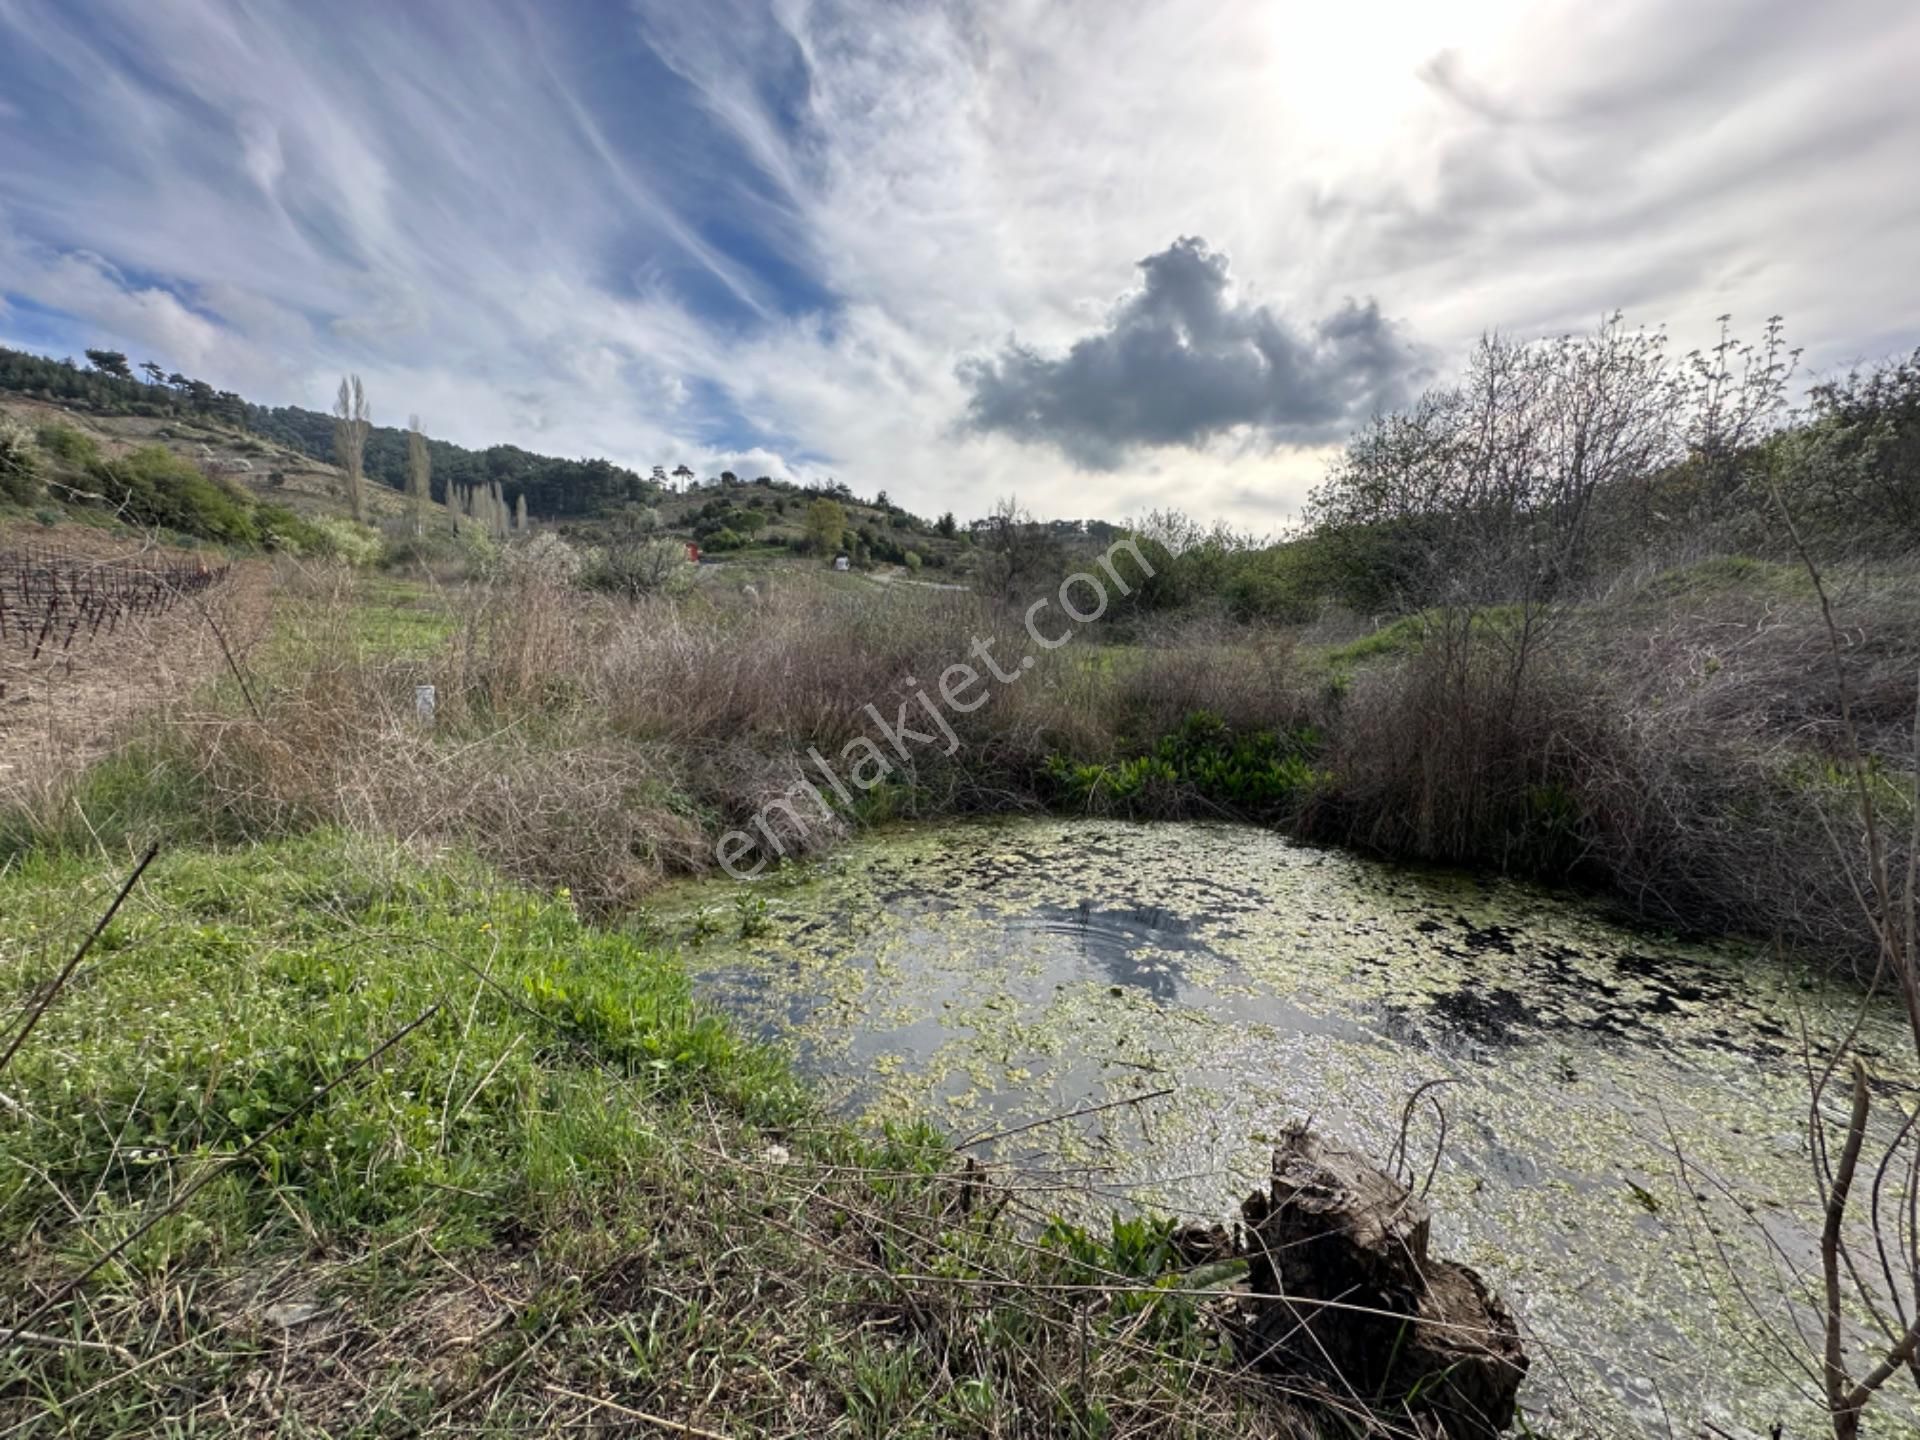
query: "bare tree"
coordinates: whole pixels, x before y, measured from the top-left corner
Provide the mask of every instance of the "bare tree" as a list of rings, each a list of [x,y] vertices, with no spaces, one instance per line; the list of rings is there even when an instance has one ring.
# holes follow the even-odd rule
[[[986,588],[1012,600],[1057,579],[1064,569],[1064,550],[1051,531],[1010,495],[995,504],[982,534],[982,579]]]
[[[421,425],[420,416],[410,415],[407,442],[407,488],[414,534],[417,538],[425,534],[427,510],[431,502],[431,456]]]
[[[523,492],[516,496],[513,528],[517,531],[525,532],[529,527],[529,520],[527,503],[525,493]]]
[[[1321,535],[1344,552],[1342,569],[1367,593],[1354,598],[1367,609],[1546,600],[1588,572],[1602,548],[1597,513],[1602,499],[1681,459],[1686,435],[1675,373],[1666,358],[1661,333],[1627,329],[1616,315],[1589,335],[1526,343],[1495,334],[1483,337],[1459,386],[1428,391],[1408,411],[1379,417],[1356,436],[1308,506]]]
[[[333,409],[335,449],[338,462],[345,473],[351,514],[355,521],[364,523],[367,518],[364,472],[365,445],[371,428],[370,413],[360,376],[356,374],[342,378]]]
[[[1856,1257],[1848,1228],[1868,1137],[1874,1089],[1865,1062],[1854,1048],[1858,1021],[1813,1076],[1809,1120],[1816,1184],[1822,1203],[1819,1372],[1834,1440],[1856,1440],[1864,1411],[1888,1382],[1905,1371],[1920,1386],[1920,1138],[1914,1133],[1920,1110],[1893,1098],[1897,1126],[1872,1141],[1878,1156],[1864,1156],[1873,1169],[1862,1220],[1874,1246],[1872,1257]],[[1821,604],[1839,713],[1841,753],[1857,809],[1860,830],[1855,837],[1830,836],[1843,850],[1856,849],[1865,875],[1855,888],[1878,942],[1878,959],[1863,1006],[1889,986],[1901,1002],[1916,1052],[1920,1054],[1920,710],[1916,711],[1914,764],[1906,800],[1913,818],[1904,858],[1877,801],[1873,764],[1859,738],[1842,634],[1824,578],[1776,482],[1773,496]],[[1848,1312],[1864,1313],[1880,1333],[1885,1346],[1857,1378],[1846,1356]],[[1828,1094],[1842,1069],[1850,1070],[1850,1094],[1837,1163],[1829,1146]],[[1875,1258],[1883,1290],[1868,1284]]]

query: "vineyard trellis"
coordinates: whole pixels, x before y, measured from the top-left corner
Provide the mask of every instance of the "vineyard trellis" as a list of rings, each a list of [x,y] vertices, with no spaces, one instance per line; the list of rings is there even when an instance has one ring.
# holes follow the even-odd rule
[[[230,567],[227,563],[209,564],[201,558],[101,560],[52,547],[32,545],[0,550],[0,646],[27,650],[30,661],[47,653],[66,654],[79,637],[94,638],[104,629],[110,635],[124,619],[162,614],[177,604],[226,580]]]

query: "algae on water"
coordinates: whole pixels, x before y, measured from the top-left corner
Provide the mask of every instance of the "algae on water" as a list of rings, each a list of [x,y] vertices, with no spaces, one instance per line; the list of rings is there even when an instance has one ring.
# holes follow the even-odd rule
[[[731,882],[685,887],[659,908],[663,923],[684,936],[702,992],[793,1052],[847,1109],[878,1119],[924,1115],[969,1141],[1098,1104],[1111,1108],[978,1144],[974,1151],[1020,1167],[1056,1209],[1136,1206],[1213,1220],[1261,1182],[1273,1133],[1305,1116],[1386,1159],[1396,1146],[1406,1096],[1436,1078],[1447,1130],[1432,1192],[1440,1243],[1482,1270],[1516,1307],[1539,1355],[1527,1396],[1536,1424],[1559,1433],[1617,1433],[1623,1422],[1800,1429],[1811,1411],[1770,1355],[1741,1294],[1775,1296],[1814,1260],[1800,1034],[1836,1036],[1860,1008],[1857,992],[1787,967],[1756,946],[1690,944],[1611,923],[1590,903],[1532,886],[1382,865],[1238,826],[1043,819],[887,830],[821,864],[760,883],[755,924],[712,935]],[[1897,1014],[1873,1009],[1860,1042],[1886,1084],[1906,1091],[1913,1076]],[[1424,1101],[1410,1122],[1410,1161],[1424,1180],[1439,1128]]]

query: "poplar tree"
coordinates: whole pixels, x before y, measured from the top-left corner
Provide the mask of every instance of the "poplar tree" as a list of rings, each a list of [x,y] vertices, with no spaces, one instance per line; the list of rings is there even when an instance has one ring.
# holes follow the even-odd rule
[[[419,415],[410,415],[407,442],[407,488],[415,537],[423,536],[426,528],[426,513],[431,501],[431,459]]]
[[[346,475],[348,496],[352,519],[364,524],[367,518],[364,476],[364,451],[371,425],[370,415],[362,380],[355,374],[342,378],[333,409],[336,458]]]

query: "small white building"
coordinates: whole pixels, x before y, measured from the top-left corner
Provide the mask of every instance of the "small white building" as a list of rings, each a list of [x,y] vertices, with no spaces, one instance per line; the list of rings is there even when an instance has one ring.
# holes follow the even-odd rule
[[[850,562],[849,557],[845,554],[841,554],[836,556],[833,563],[835,571],[842,572],[847,572],[850,568]]]

